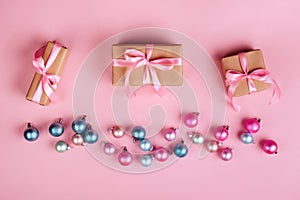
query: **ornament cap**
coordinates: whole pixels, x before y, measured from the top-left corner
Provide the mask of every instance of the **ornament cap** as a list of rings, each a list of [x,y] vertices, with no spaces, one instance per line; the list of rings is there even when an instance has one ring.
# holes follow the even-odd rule
[[[193,112],[193,114],[199,117],[200,115],[200,113],[198,112]]]
[[[33,127],[32,126],[30,122],[29,121],[27,124],[27,128]]]
[[[261,123],[262,120],[260,118],[256,118],[259,123]]]
[[[223,127],[227,130],[229,130],[229,125],[224,125]]]

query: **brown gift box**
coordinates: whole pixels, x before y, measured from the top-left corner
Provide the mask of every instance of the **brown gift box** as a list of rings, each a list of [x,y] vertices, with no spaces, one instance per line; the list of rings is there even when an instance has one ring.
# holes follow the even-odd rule
[[[61,47],[60,51],[59,51],[58,55],[52,65],[47,71],[47,73],[52,74],[58,75],[60,76],[66,59],[68,55],[68,49],[65,47]],[[36,72],[32,81],[26,96],[27,101],[28,100],[33,101],[33,97],[35,93],[42,78],[42,75]],[[48,61],[51,51],[54,45],[54,42],[49,41],[46,46],[42,57],[45,63]],[[39,104],[44,106],[49,105],[51,101],[45,93],[43,91],[43,93],[40,99]]]
[[[183,81],[182,74],[182,65],[176,65],[173,69],[165,71],[160,71],[162,70],[155,69],[160,82],[162,86],[178,86],[182,85]],[[178,57],[182,58],[182,44],[172,44],[168,45],[158,44],[154,44],[152,54],[150,60],[154,60],[160,58],[178,58]],[[145,54],[146,50],[146,44],[120,44],[118,45],[113,45],[112,49],[113,59],[124,59],[124,52],[128,49],[137,49]],[[112,66],[112,84],[116,86],[124,86],[126,74],[131,67],[124,67]],[[143,85],[143,78],[144,74],[145,66],[143,66],[133,70],[130,75],[129,80],[129,85],[134,86],[138,86]],[[151,84],[153,84],[152,79],[151,80]]]
[[[248,72],[250,73],[255,70],[258,69],[265,69],[265,65],[264,63],[262,51],[258,49],[259,50],[255,50],[247,52],[246,51],[246,56],[248,64]],[[221,60],[222,67],[223,71],[224,79],[226,79],[226,71],[228,70],[232,70],[237,71],[243,73],[243,71],[241,67],[238,55],[234,55],[232,56],[226,57]],[[241,80],[235,91],[233,96],[236,97],[245,95],[250,94],[250,93],[246,79],[242,79],[244,80]],[[252,79],[255,85],[257,91],[261,91],[269,88],[270,84],[269,83],[265,83],[257,80]]]

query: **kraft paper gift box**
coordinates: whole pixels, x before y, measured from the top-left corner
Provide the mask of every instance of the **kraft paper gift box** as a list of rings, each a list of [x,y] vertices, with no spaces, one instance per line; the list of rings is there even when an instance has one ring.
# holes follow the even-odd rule
[[[179,65],[175,65],[172,69],[163,71],[155,68],[155,71],[159,80],[161,86],[178,86],[182,85],[183,81],[183,74],[182,63]],[[154,60],[164,58],[178,58],[182,59],[182,44],[153,44],[153,51],[150,60]],[[126,50],[130,49],[134,49],[140,51],[144,54],[147,55],[146,48],[146,44],[117,44],[112,46],[112,53],[113,59],[124,59],[124,54]],[[113,63],[112,70],[112,84],[116,86],[125,86],[125,77],[130,69],[130,66],[116,66],[115,67]],[[129,81],[129,86],[139,86],[143,85],[143,80],[144,76],[145,66],[141,66],[132,70],[130,74]],[[153,86],[153,81],[151,77],[151,83]]]
[[[43,65],[47,65],[48,60],[50,56],[54,52],[52,51],[54,48],[59,49],[59,50],[51,66],[47,69],[46,74],[50,75],[59,76],[60,78],[63,68],[64,64],[69,53],[67,48],[58,44],[58,43],[53,42],[49,41],[45,47],[40,49],[36,52],[43,51],[41,56],[45,64]],[[40,95],[36,95],[37,90],[40,90],[43,76],[40,72],[36,72],[34,76],[28,91],[26,97],[27,100],[32,101],[44,106],[48,105],[51,103],[51,99],[47,95],[44,90],[40,91]],[[54,92],[56,88],[50,85],[50,86],[53,91]],[[51,84],[51,79],[50,82]]]

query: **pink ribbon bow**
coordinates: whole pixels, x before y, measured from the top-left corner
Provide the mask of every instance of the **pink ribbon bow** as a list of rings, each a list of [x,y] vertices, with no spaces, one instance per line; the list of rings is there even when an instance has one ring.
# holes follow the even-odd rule
[[[49,58],[45,64],[43,57],[42,59],[43,52],[44,54],[45,47],[43,47],[36,51],[35,56],[33,60],[33,65],[35,68],[37,73],[41,74],[42,78],[40,82],[34,95],[32,100],[36,102],[39,102],[43,93],[44,92],[51,101],[53,101],[55,97],[54,91],[57,87],[57,85],[60,80],[60,76],[53,74],[51,74],[47,73],[48,69],[50,68],[57,57],[59,52],[62,46],[56,43],[55,43],[51,51]]]
[[[153,60],[150,60],[153,50],[153,45],[147,43],[146,48],[146,52],[145,54],[142,52],[136,49],[127,49],[124,53],[124,59],[114,59],[113,62],[113,66],[120,67],[130,67],[130,68],[127,73],[125,79],[125,86],[129,91],[129,80],[131,72],[135,69],[142,66],[145,66],[145,69],[143,79],[143,84],[151,84],[151,80],[150,75],[151,75],[154,88],[157,94],[159,94],[159,90],[161,86],[161,84],[157,75],[155,68],[164,71],[171,70],[176,65],[182,65],[182,59],[180,58],[161,58]],[[130,90],[128,93],[130,94]]]
[[[225,82],[228,87],[228,96],[231,103],[233,107],[236,111],[240,111],[241,110],[241,106],[237,105],[233,102],[233,96],[235,91],[241,80],[246,79],[247,81],[248,86],[250,94],[257,91],[257,90],[253,81],[253,80],[257,80],[262,82],[269,83],[274,89],[273,95],[272,99],[270,103],[271,104],[275,103],[280,97],[280,90],[276,82],[270,76],[270,72],[265,69],[257,69],[249,73],[248,70],[248,65],[246,55],[245,53],[239,53],[238,55],[241,66],[243,73],[236,71],[232,70],[228,70],[226,73],[226,78]]]

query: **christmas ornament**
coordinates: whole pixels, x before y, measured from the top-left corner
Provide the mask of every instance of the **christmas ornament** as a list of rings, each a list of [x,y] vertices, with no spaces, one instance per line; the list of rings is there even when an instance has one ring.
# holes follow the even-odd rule
[[[55,144],[55,148],[57,152],[61,153],[65,152],[70,149],[72,148],[65,142],[63,141],[59,141]]]
[[[174,154],[178,157],[180,158],[185,157],[188,153],[188,149],[186,145],[185,146],[183,139],[180,143],[176,144],[173,150]]]
[[[250,144],[254,143],[254,139],[252,134],[247,132],[245,132],[241,134],[240,139],[244,144]]]
[[[111,128],[110,127],[109,132],[116,138],[122,138],[125,134],[125,133],[119,126],[115,126]]]
[[[151,151],[153,147],[151,142],[147,139],[143,138],[145,139],[140,140],[139,146],[142,151]]]
[[[191,138],[194,144],[203,144],[205,140],[204,136],[200,133],[198,132],[189,132],[187,133],[189,138]]]
[[[147,167],[151,166],[153,160],[153,156],[149,155],[150,154],[146,154],[142,156],[140,160],[142,166]]]
[[[137,140],[141,140],[145,138],[146,134],[146,132],[144,128],[140,126],[137,126],[133,128],[131,132],[132,135],[135,141]]]
[[[29,123],[28,122],[26,130],[24,132],[24,138],[28,141],[32,142],[38,139],[39,135],[39,133],[38,129],[34,127]]]
[[[162,147],[160,147],[156,149],[153,155],[156,160],[160,162],[163,162],[167,160],[169,156],[169,152],[166,148]]]
[[[98,140],[98,133],[89,125],[87,129],[88,130],[83,133],[83,138],[85,142],[89,144],[93,144],[97,142]]]
[[[271,140],[265,140],[261,142],[261,146],[264,152],[268,154],[277,154],[278,149],[278,145],[275,141]]]
[[[163,137],[168,141],[173,141],[176,137],[178,133],[178,128],[169,128],[162,131],[162,133]]]
[[[61,136],[63,134],[64,130],[64,126],[62,124],[62,118],[59,118],[58,121],[57,121],[53,123],[49,126],[49,132],[52,136],[57,137]]]
[[[196,127],[198,124],[198,119],[200,115],[200,113],[196,112],[191,112],[193,113],[189,113],[184,116],[184,123],[187,127],[192,128]]]
[[[79,145],[77,146],[84,145],[84,140],[81,134],[75,133],[72,137],[72,143],[75,145]]]
[[[217,127],[214,131],[214,136],[216,140],[220,141],[224,141],[228,138],[229,134],[228,129],[229,131],[229,126],[226,125],[226,126]]]
[[[111,143],[105,143],[104,146],[104,153],[108,155],[113,155],[114,154],[116,150],[115,146]]]
[[[259,131],[260,127],[260,125],[261,119],[256,118],[253,118],[245,120],[244,125],[245,128],[247,132],[252,133],[257,133]]]
[[[72,122],[72,129],[75,133],[79,133],[80,134],[84,132],[87,126],[85,119],[86,119],[86,115],[84,115],[76,119]]]
[[[231,148],[225,147],[227,148],[223,148],[219,149],[219,155],[222,160],[227,161],[231,160],[232,159],[233,153]]]
[[[119,163],[124,166],[128,166],[129,165],[133,162],[133,158],[132,154],[128,152],[126,147],[124,147],[124,150],[119,154],[118,159]]]
[[[213,152],[219,151],[218,150],[221,144],[217,141],[211,140],[207,142],[206,145],[207,150],[212,153]]]

